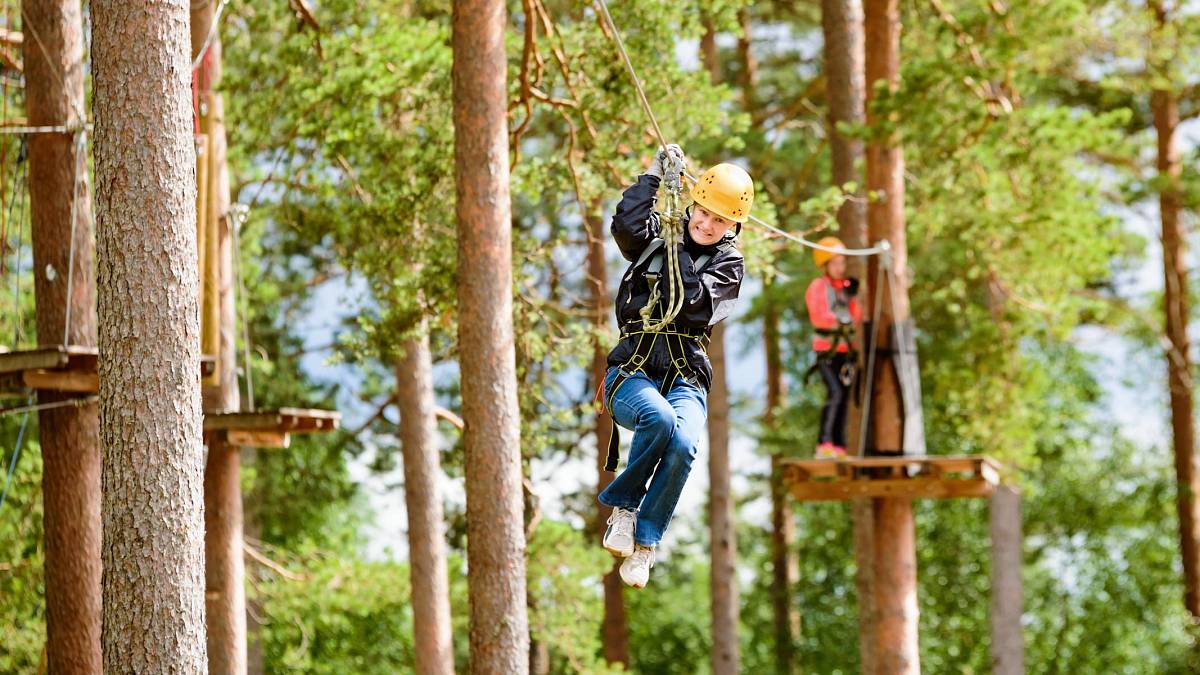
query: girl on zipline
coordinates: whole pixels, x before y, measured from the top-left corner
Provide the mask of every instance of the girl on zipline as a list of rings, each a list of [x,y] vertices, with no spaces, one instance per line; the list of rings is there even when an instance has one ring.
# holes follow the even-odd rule
[[[816,355],[815,369],[819,371],[827,391],[826,401],[822,411],[816,457],[821,458],[845,457],[846,453],[846,417],[850,389],[855,377],[856,356],[855,331],[861,323],[861,309],[857,299],[858,279],[846,277],[846,257],[825,250],[813,249],[814,261],[824,274],[811,282],[805,294],[807,310],[815,332],[812,347]],[[843,244],[837,237],[826,237],[818,242],[821,246],[845,249]]]
[[[678,188],[684,165],[683,151],[673,144],[658,153],[650,169],[623,193],[610,227],[623,256],[632,263],[622,277],[615,307],[622,338],[608,356],[603,396],[614,422],[605,469],[615,471],[618,459],[617,425],[634,431],[626,469],[597,497],[602,504],[614,507],[603,539],[604,548],[624,559],[619,572],[625,583],[639,589],[647,583],[656,547],[667,529],[695,457],[700,436],[706,431],[706,399],[713,371],[705,350],[713,326],[732,314],[744,273],[743,257],[736,244],[741,225],[748,218],[755,192],[750,176],[736,165],[720,164],[709,169],[689,192],[694,203],[682,216],[680,241],[663,241],[666,217],[655,212],[657,195],[661,182],[679,191],[665,196],[672,201],[682,191]],[[678,314],[663,326],[664,314],[678,308]],[[682,282],[682,299],[674,289]],[[678,264],[678,274],[672,277],[674,263]]]

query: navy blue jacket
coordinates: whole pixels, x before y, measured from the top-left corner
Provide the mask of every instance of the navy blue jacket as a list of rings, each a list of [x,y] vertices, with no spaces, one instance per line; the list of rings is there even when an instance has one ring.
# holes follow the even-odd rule
[[[622,277],[615,304],[616,317],[623,336],[608,357],[608,366],[618,366],[629,360],[636,348],[637,336],[624,336],[627,331],[641,331],[640,309],[649,301],[650,288],[644,276],[649,260],[636,264],[644,250],[661,232],[659,214],[654,211],[660,178],[643,174],[635,184],[626,189],[612,219],[611,232],[624,257],[632,263]],[[744,273],[744,258],[736,246],[733,231],[715,245],[703,246],[689,238],[686,216],[684,222],[684,242],[677,243],[685,295],[683,307],[674,323],[679,329],[695,335],[711,335],[711,327],[729,316],[734,308]],[[697,340],[683,339],[683,344],[688,363],[706,391],[711,383],[712,367],[702,346]],[[650,377],[661,378],[673,371],[669,352],[664,340],[658,339],[644,367]],[[664,306],[670,303],[669,288],[664,267],[659,286]],[[693,261],[703,255],[712,256],[698,275]]]

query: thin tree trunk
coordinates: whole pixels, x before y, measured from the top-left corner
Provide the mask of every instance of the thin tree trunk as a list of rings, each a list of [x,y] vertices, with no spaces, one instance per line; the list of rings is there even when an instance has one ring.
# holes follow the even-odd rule
[[[739,605],[736,577],[736,544],[735,511],[732,493],[729,451],[729,391],[726,383],[725,332],[723,323],[713,328],[709,351],[713,369],[713,382],[709,397],[709,416],[708,420],[710,493],[709,511],[710,521],[712,632],[712,672],[716,675],[736,675],[739,671],[738,613]]]
[[[38,429],[43,462],[47,658],[50,673],[99,673],[101,669],[101,554],[99,409],[93,405],[40,411]],[[28,139],[28,151],[37,330],[40,345],[96,346],[96,324],[90,192],[88,188],[85,136],[80,133],[32,134]],[[26,34],[38,34],[41,44],[26,40],[24,50],[27,117],[30,125],[72,125],[84,122],[82,10],[78,2],[58,0],[25,1],[22,5]],[[65,394],[43,391],[38,394],[39,404],[65,399]],[[69,304],[70,328],[65,321]]]
[[[874,503],[875,561],[875,672],[894,674],[919,673],[915,532],[911,499],[883,498]],[[896,138],[875,140],[867,145],[867,191],[881,193],[882,199],[868,204],[868,231],[872,241],[889,239],[893,254],[888,260],[898,288],[887,288],[879,258],[872,258],[866,312],[873,312],[874,303],[883,303],[877,330],[881,348],[891,347],[893,326],[908,320],[907,289],[904,285],[906,262],[906,246],[904,213],[903,154]],[[868,123],[878,122],[869,109],[875,83],[882,81],[893,89],[899,85],[900,26],[897,0],[867,0],[865,4],[865,67],[868,102]],[[872,410],[870,448],[894,453],[903,449],[903,411],[899,380],[890,359],[879,359],[876,364]]]
[[[1158,136],[1158,172],[1171,185],[1160,193],[1164,280],[1165,332],[1171,345],[1167,365],[1177,486],[1177,508],[1179,521],[1180,545],[1184,573],[1185,607],[1193,616],[1200,617],[1200,531],[1196,528],[1200,522],[1200,504],[1195,497],[1200,491],[1200,477],[1196,471],[1193,385],[1188,336],[1189,305],[1186,232],[1180,218],[1181,200],[1178,186],[1181,172],[1181,161],[1174,133],[1179,121],[1178,98],[1168,92],[1156,91],[1152,95],[1155,125]]]
[[[709,393],[709,415],[708,419],[710,488],[709,517],[710,522],[712,671],[715,675],[734,675],[739,672],[739,641],[738,637],[739,599],[736,581],[736,514],[731,488],[731,475],[729,453],[729,393],[726,376],[725,343],[725,324],[719,324],[713,329],[709,350],[713,371],[713,383]],[[720,65],[713,23],[706,17],[705,31],[701,39],[701,54],[712,83],[720,84]]]
[[[592,388],[601,387],[607,368],[605,343],[600,336],[609,331],[608,275],[604,244],[606,237],[604,223],[596,214],[601,206],[597,203],[585,217],[588,239],[587,260],[589,299],[592,314],[591,319],[596,335],[590,369]],[[619,576],[620,560],[615,560],[612,567],[604,576],[604,615],[602,625],[602,649],[605,660],[611,664],[620,664],[627,668],[630,664],[627,621],[624,599],[624,585]],[[603,491],[613,479],[614,475],[603,470],[606,450],[611,430],[611,419],[605,409],[597,414],[595,420],[596,455],[598,479],[597,494]],[[598,503],[596,528],[599,536],[603,538],[611,508]]]
[[[865,121],[865,110],[863,13],[861,0],[821,0],[825,73],[828,104],[828,132],[831,147],[832,183],[841,188],[852,182],[859,188],[853,191],[855,197],[861,197],[863,180],[860,163],[863,157],[863,142],[839,132],[838,123],[859,125]],[[856,565],[856,584],[859,619],[859,644],[862,673],[875,673],[873,630],[873,574],[874,560],[872,504],[870,499],[856,499],[851,504]],[[858,199],[847,199],[838,209],[839,237],[848,248],[859,248],[867,246],[866,204]],[[861,437],[862,407],[858,400],[851,396],[847,413],[847,433],[848,449],[851,454],[857,454]],[[862,257],[848,257],[847,273],[863,281],[865,269]],[[864,363],[859,363],[859,373],[865,373]]]
[[[1176,134],[1180,121],[1178,92],[1162,89],[1152,91],[1150,101],[1157,138],[1157,170],[1163,187],[1159,196],[1163,254],[1165,331],[1171,347],[1167,355],[1168,383],[1171,407],[1172,433],[1177,485],[1177,505],[1182,563],[1184,574],[1184,606],[1193,617],[1200,618],[1200,505],[1195,496],[1200,492],[1200,477],[1196,470],[1193,384],[1188,337],[1189,309],[1186,228],[1180,217],[1182,209],[1181,185],[1182,163]],[[1152,36],[1152,44],[1158,32],[1168,27],[1171,20],[1163,1],[1151,2],[1158,29]]]
[[[103,663],[105,672],[205,673],[207,669],[204,616],[203,460],[200,388],[197,369],[199,346],[195,225],[195,159],[191,128],[188,10],[186,4],[105,0],[92,3],[96,141],[100,407],[103,456]]]
[[[397,365],[397,396],[400,412],[400,434],[403,456],[414,624],[415,664],[417,672],[432,675],[453,675],[454,667],[443,507],[439,484],[441,471],[435,419],[431,356],[428,335],[422,332],[421,336],[404,342],[404,355]]]
[[[526,595],[522,477],[512,317],[512,260],[506,107],[505,5],[499,0],[456,0],[453,5],[453,88],[458,231],[458,297],[466,479],[470,617],[471,671],[479,674],[527,672],[529,640]]]
[[[772,532],[771,537],[772,579],[770,591],[774,617],[777,673],[792,673],[798,670],[794,652],[800,629],[800,618],[791,593],[799,575],[799,564],[795,549],[796,531],[795,522],[779,467],[781,456],[774,453],[771,464]],[[785,388],[779,342],[779,309],[773,295],[773,284],[768,282],[764,284],[764,337],[767,366],[767,398],[763,424],[769,432],[776,428],[776,416],[783,403]]]
[[[799,575],[799,562],[795,552],[795,523],[778,467],[780,455],[772,456],[771,486],[772,518],[771,552],[773,575],[771,594],[774,618],[777,673],[791,673],[798,670],[794,653],[800,630],[800,616],[790,594]],[[779,347],[779,309],[772,297],[771,283],[764,284],[764,339],[767,363],[767,399],[763,423],[768,431],[775,429],[775,416],[782,403],[785,390]],[[747,7],[737,12],[741,31],[737,43],[739,74],[743,108],[756,123],[757,63],[751,50],[752,24]]]
[[[1022,586],[1022,547],[1020,497],[1017,490],[1001,485],[991,497],[990,514],[990,526],[992,553],[991,646],[993,675],[1020,675],[1024,673],[1024,658],[1022,624],[1023,591]]]

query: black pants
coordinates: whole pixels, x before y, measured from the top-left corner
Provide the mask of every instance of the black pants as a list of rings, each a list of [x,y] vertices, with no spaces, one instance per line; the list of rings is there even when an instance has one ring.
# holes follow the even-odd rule
[[[849,358],[847,353],[838,353],[830,357],[819,357],[818,368],[827,391],[827,397],[822,412],[818,443],[830,443],[843,448],[846,444],[846,422],[849,399],[849,386],[844,384],[840,377],[843,368],[848,362]]]

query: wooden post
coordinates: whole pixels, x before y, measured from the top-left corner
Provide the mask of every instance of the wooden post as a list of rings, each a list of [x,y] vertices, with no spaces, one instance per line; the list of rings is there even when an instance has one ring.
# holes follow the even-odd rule
[[[41,410],[38,421],[43,470],[47,654],[49,672],[69,674],[101,672],[101,461],[97,405]],[[86,147],[81,132],[29,135],[28,154],[37,335],[41,345],[69,344],[94,347],[97,339],[90,196]],[[83,33],[80,2],[71,0],[26,0],[21,6],[27,31],[40,36],[40,44],[28,39],[24,44],[27,118],[30,125],[70,125],[83,123],[84,98]],[[58,401],[69,395],[41,390],[38,403]]]
[[[234,292],[232,224],[229,214],[231,201],[226,153],[223,99],[219,91],[222,51],[219,36],[214,34],[209,44],[207,57],[196,75],[209,91],[201,91],[206,155],[197,160],[205,164],[206,182],[198,221],[201,299],[201,352],[217,357],[216,369],[201,391],[205,413],[235,412],[241,407],[236,372],[236,309]],[[215,675],[243,675],[247,668],[247,626],[243,540],[243,505],[240,478],[241,451],[225,432],[208,433],[204,488],[205,508],[206,619],[209,672]],[[191,18],[191,57],[194,61],[212,29],[213,3],[193,3]]]
[[[1024,658],[1022,625],[1023,597],[1022,571],[1023,565],[1020,502],[1019,493],[1011,487],[999,486],[992,495],[990,505],[990,527],[992,547],[991,650],[994,675],[1022,675],[1024,671]]]
[[[887,674],[919,674],[915,533],[911,499],[881,498],[874,504],[875,560],[875,645],[876,673]],[[876,303],[882,303],[879,325],[871,327],[881,348],[892,346],[892,327],[908,320],[907,290],[905,286],[906,254],[904,211],[903,154],[897,138],[874,139],[867,147],[867,190],[881,196],[868,205],[868,229],[872,242],[887,240],[892,248],[889,257],[873,257],[869,264],[869,283],[865,313],[871,317]],[[877,85],[893,89],[899,85],[900,30],[898,0],[865,0],[865,67],[868,104],[867,122],[873,124],[879,121],[869,108]],[[889,357],[875,360],[869,446],[877,451],[896,452],[904,450],[904,419],[899,377]],[[897,287],[888,287],[884,264],[889,265]]]

